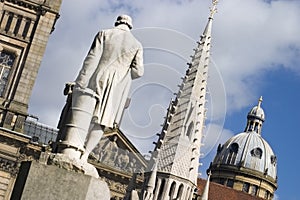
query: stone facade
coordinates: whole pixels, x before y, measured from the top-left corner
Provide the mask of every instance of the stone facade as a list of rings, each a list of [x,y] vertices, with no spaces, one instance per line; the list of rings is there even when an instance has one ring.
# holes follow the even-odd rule
[[[0,74],[1,78],[0,99],[0,125],[8,129],[22,132],[24,122],[27,116],[28,103],[32,90],[48,40],[49,36],[54,29],[55,23],[59,16],[59,10],[62,0],[50,0],[46,1],[38,0],[29,1],[15,0],[0,0],[0,12],[1,16],[0,27],[0,66],[1,70]]]
[[[43,147],[40,145],[31,141],[32,138],[23,134],[24,125],[27,115],[28,104],[31,93],[49,37],[54,28],[55,23],[60,14],[58,14],[62,0],[33,0],[29,1],[25,0],[1,0],[0,3],[0,100],[0,199],[9,199],[15,182],[16,176],[19,170],[20,162],[28,160],[37,160]]]
[[[9,131],[6,129],[0,128],[0,199],[10,199],[10,196],[13,189],[17,174],[18,174],[20,165],[22,161],[28,161],[35,160],[39,159],[40,154],[42,150],[42,146],[31,143],[31,138],[22,134],[13,131]]]

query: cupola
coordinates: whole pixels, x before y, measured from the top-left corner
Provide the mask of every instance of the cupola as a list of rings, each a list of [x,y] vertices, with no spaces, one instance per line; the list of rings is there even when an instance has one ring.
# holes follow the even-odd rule
[[[238,134],[229,139],[225,144],[218,146],[217,153],[209,169],[212,173],[211,181],[219,183],[238,190],[241,190],[247,193],[266,199],[272,199],[274,193],[277,188],[277,158],[269,144],[263,139],[261,134],[262,126],[265,120],[265,116],[264,111],[261,106],[262,102],[262,97],[259,98],[258,105],[251,109],[247,116],[247,124],[244,132]]]

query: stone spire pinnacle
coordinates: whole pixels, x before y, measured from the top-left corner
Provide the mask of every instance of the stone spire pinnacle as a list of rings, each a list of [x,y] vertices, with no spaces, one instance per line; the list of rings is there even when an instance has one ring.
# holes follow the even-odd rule
[[[144,187],[143,196],[142,200],[153,200],[154,194],[153,194],[155,187],[156,178],[157,174],[157,164],[156,159],[152,159],[154,160],[154,165],[153,165],[149,180],[147,182],[146,186]]]
[[[206,184],[204,188],[203,193],[201,199],[202,200],[208,200],[209,188],[210,181],[210,177],[212,174],[210,170],[208,173],[208,176]]]

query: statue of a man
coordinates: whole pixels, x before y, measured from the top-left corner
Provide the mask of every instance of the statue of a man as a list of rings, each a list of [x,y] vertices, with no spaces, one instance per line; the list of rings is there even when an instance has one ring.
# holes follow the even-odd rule
[[[88,53],[84,61],[83,65],[75,82],[75,88],[88,88],[93,90],[100,98],[97,102],[95,108],[94,113],[86,143],[85,151],[81,158],[85,161],[89,154],[97,144],[101,138],[104,127],[113,127],[114,125],[119,123],[126,101],[132,80],[142,76],[144,72],[143,61],[143,51],[141,43],[134,37],[130,31],[132,28],[132,20],[130,16],[126,15],[119,15],[115,23],[115,28],[100,31],[96,36]]]
[[[114,28],[100,31],[95,37],[91,47],[83,63],[83,65],[75,81],[72,97],[72,105],[75,104],[71,115],[78,111],[85,111],[85,109],[90,109],[92,113],[92,118],[88,132],[85,145],[85,151],[81,156],[81,160],[86,161],[90,152],[93,150],[101,138],[105,127],[112,128],[119,123],[128,95],[132,80],[140,77],[144,74],[143,57],[143,51],[141,43],[136,39],[130,31],[132,28],[132,20],[130,16],[126,15],[121,15],[117,17]],[[79,99],[80,94],[85,92],[96,97],[96,103],[89,103],[81,98]],[[66,133],[66,140],[61,143],[67,146],[75,146],[76,140]],[[79,120],[77,116],[71,116],[70,118],[80,123],[87,117],[81,117]],[[69,129],[74,133],[72,122]],[[68,148],[61,152],[68,152]]]

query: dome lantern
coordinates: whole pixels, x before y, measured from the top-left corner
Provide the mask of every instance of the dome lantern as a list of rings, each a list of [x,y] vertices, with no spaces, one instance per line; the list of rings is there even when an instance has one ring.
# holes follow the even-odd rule
[[[253,107],[250,111],[247,116],[247,125],[245,129],[245,132],[255,132],[259,134],[261,134],[262,125],[265,120],[265,116],[264,111],[261,107],[262,101],[263,101],[262,96],[261,96],[258,101],[258,105]]]

